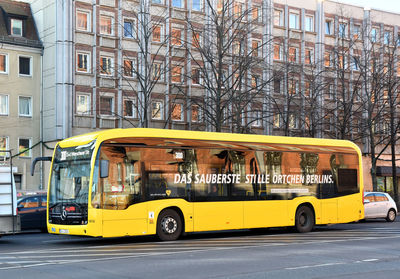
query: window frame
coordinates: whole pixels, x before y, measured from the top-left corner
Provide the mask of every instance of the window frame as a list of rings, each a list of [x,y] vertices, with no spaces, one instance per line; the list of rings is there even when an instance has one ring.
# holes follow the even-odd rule
[[[176,103],[172,104],[171,111],[171,120],[175,122],[184,122],[184,105],[185,104],[177,102],[179,103]],[[180,118],[178,119],[174,119],[173,117],[174,111],[177,106],[179,106],[181,109],[180,114]]]
[[[300,25],[300,16],[299,12],[295,11],[289,11],[289,29],[300,30],[301,30]],[[293,28],[292,24],[293,20],[292,22],[292,16],[295,16],[296,18],[295,25]]]
[[[171,0],[171,7],[174,8],[183,9],[184,7],[184,5],[183,0]],[[174,3],[174,1],[179,1],[180,3],[180,5],[179,6],[175,6]]]
[[[21,158],[32,158],[32,138],[30,137],[24,138],[26,137],[18,137],[18,157]],[[20,140],[27,140],[29,141],[29,145],[28,148],[24,153],[20,154],[21,153],[20,148]],[[25,152],[28,152],[28,153],[25,157]]]
[[[105,14],[100,14],[99,17],[99,33],[100,35],[113,36],[114,34],[114,30],[113,26],[114,22],[114,17],[113,15]],[[106,17],[110,18],[110,33],[106,32],[103,32],[101,21],[102,17]]]
[[[8,53],[0,53],[0,56],[4,56],[5,69],[4,71],[0,71],[0,74],[3,74],[8,75],[9,71],[9,57]]]
[[[21,77],[33,77],[33,56],[25,55],[18,55],[18,75]],[[29,58],[29,69],[30,73],[28,74],[21,74],[20,63],[20,58]]]
[[[76,9],[76,19],[75,26],[76,30],[86,32],[91,32],[91,11],[87,10],[80,9]],[[78,13],[85,13],[87,16],[86,21],[87,19],[87,27],[86,29],[82,29],[78,28]]]
[[[171,46],[179,47],[183,45],[183,39],[184,29],[175,27],[171,27],[171,37],[170,42]],[[179,37],[175,36],[174,37],[174,32],[179,32]]]
[[[163,120],[164,118],[164,102],[162,100],[156,99],[158,100],[152,100],[151,103],[151,119],[154,120]],[[155,117],[155,114],[153,114],[153,104],[155,104],[158,103],[160,104],[159,111],[160,117],[158,118]]]
[[[137,105],[137,98],[135,97],[124,97],[123,100],[123,117],[131,119],[136,119],[138,117],[136,103]],[[125,107],[126,109],[125,102],[128,101],[132,102],[132,115],[127,115],[125,114],[126,110]]]
[[[99,59],[100,75],[103,76],[108,76],[110,77],[114,75],[114,66],[113,68],[114,62],[114,58],[110,56],[105,55],[101,55],[100,54]],[[102,60],[103,58],[110,59],[110,63],[108,63],[110,66],[110,72],[109,74],[106,72],[102,72],[104,71],[102,66]]]
[[[315,28],[315,26],[314,15],[306,14],[305,17],[305,24],[304,28],[306,32],[314,32]],[[311,24],[309,25],[308,19],[311,19]]]
[[[136,34],[135,30],[137,30],[137,26],[135,18],[125,17],[123,19],[123,38],[130,39],[136,39]],[[125,24],[126,22],[130,23],[131,27],[131,36],[126,36],[126,31]]]
[[[11,18],[10,21],[10,35],[18,37],[23,37],[24,31],[24,21],[21,19],[15,18]],[[21,24],[21,34],[15,34],[13,31],[14,26],[14,22],[20,22]]]
[[[31,118],[33,115],[33,98],[32,96],[20,95],[18,97],[18,116],[21,117],[27,117]],[[29,110],[30,114],[22,114],[21,111],[21,106],[20,108],[21,102],[21,98],[28,98],[30,99],[29,106]]]
[[[273,20],[273,25],[276,26],[283,27],[284,25],[284,11],[281,9],[274,9]],[[277,18],[276,15],[279,15],[278,19],[275,18]],[[278,25],[276,24],[277,22],[278,24]]]
[[[192,0],[191,5],[192,3],[191,8],[191,10],[198,12],[202,12],[204,8],[203,1],[204,0]],[[199,3],[199,7],[198,11],[197,9],[194,9],[194,4],[193,6],[194,1],[198,1]]]
[[[10,150],[9,145],[9,136],[0,136],[0,141],[1,143],[2,139],[5,139],[5,143],[6,145],[4,150],[2,149],[0,149],[0,158],[4,158],[4,157],[8,158],[9,157],[9,153],[7,152],[3,152],[6,150]]]
[[[91,73],[91,54],[90,52],[77,50],[76,53],[76,72],[83,73]],[[79,66],[79,55],[83,55],[87,56],[87,69],[86,71],[80,70],[78,64]]]
[[[152,42],[158,43],[162,43],[164,35],[164,25],[162,24],[157,24],[153,27],[152,32]],[[155,35],[155,28],[159,28],[160,31],[159,40],[155,40],[154,33]]]
[[[113,117],[115,112],[115,96],[114,94],[106,93],[102,93],[99,97],[99,115],[103,117]],[[102,113],[101,100],[102,98],[106,98],[111,99],[111,107],[110,114],[104,114]]]
[[[333,31],[332,29],[333,21],[332,19],[326,19],[325,22],[324,27],[325,25],[324,31],[325,35],[332,36],[334,32]]]
[[[137,63],[137,58],[126,57],[122,59],[123,76],[129,78],[137,78]],[[126,75],[125,66],[125,61],[130,61],[131,63],[131,75]],[[132,70],[135,69],[136,69],[136,70]]]
[[[9,114],[9,95],[7,94],[0,94],[0,98],[3,97],[5,97],[6,103],[6,112],[3,113],[3,111],[2,113],[0,109],[0,116],[8,116]],[[0,108],[1,110],[1,105]]]
[[[189,120],[193,123],[199,123],[203,122],[200,120],[202,119],[201,116],[201,107],[199,105],[195,104],[191,104],[190,108],[191,114],[191,120]],[[197,107],[197,121],[194,121],[193,118],[193,111],[194,113],[193,107]]]
[[[177,65],[171,65],[171,83],[178,84],[182,83],[183,81],[183,76],[184,72],[183,74],[184,69],[183,66]],[[174,69],[178,69],[178,68],[180,69],[179,73],[179,81],[175,80],[173,79],[178,76],[177,74],[174,74]],[[177,71],[176,73],[178,73]]]
[[[77,92],[76,95],[75,113],[78,115],[84,116],[87,115],[91,115],[91,95],[88,93]],[[86,107],[86,111],[82,112],[79,112],[78,109],[79,97],[85,97],[88,102],[87,101]]]

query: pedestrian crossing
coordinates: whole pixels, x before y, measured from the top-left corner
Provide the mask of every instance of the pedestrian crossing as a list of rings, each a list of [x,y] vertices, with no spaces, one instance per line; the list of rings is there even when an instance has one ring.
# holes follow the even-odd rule
[[[365,241],[372,240],[377,241],[389,238],[393,239],[400,238],[400,228],[394,226],[360,227],[354,225],[349,229],[338,229],[334,226],[318,228],[312,232],[304,234],[293,233],[283,230],[271,230],[259,233],[245,231],[201,234],[194,234],[174,242],[156,242],[152,239],[146,239],[150,241],[143,242],[143,239],[129,238],[126,242],[118,239],[69,238],[61,236],[53,240],[43,240],[37,249],[28,250],[20,248],[10,252],[0,252],[0,270],[36,267],[46,265],[61,265],[99,261],[105,261],[130,258],[136,258],[169,255],[195,253],[219,250],[251,249],[255,248],[266,249],[273,247],[297,245],[311,245],[321,243],[333,243],[353,241]]]

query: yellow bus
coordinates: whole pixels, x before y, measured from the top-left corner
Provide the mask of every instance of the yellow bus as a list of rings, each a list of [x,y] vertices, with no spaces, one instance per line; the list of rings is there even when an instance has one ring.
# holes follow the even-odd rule
[[[131,129],[112,129],[73,137],[59,142],[54,150],[48,189],[48,229],[49,233],[107,237],[156,235],[162,240],[174,240],[183,234],[193,232],[293,226],[300,232],[309,232],[316,225],[351,222],[364,218],[361,152],[353,142],[337,140],[253,135],[136,128]]]

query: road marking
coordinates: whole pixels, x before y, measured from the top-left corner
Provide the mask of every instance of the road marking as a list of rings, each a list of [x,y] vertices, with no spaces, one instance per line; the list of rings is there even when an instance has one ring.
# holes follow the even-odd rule
[[[329,263],[313,265],[300,266],[296,267],[292,267],[284,268],[287,270],[305,269],[307,268],[322,267],[326,266],[341,265],[346,263],[340,262],[336,263]]]

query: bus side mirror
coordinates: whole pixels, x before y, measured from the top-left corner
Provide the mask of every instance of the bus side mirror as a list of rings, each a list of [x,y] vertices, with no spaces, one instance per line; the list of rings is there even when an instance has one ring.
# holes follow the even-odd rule
[[[107,178],[109,175],[109,161],[107,160],[100,160],[100,178]]]

